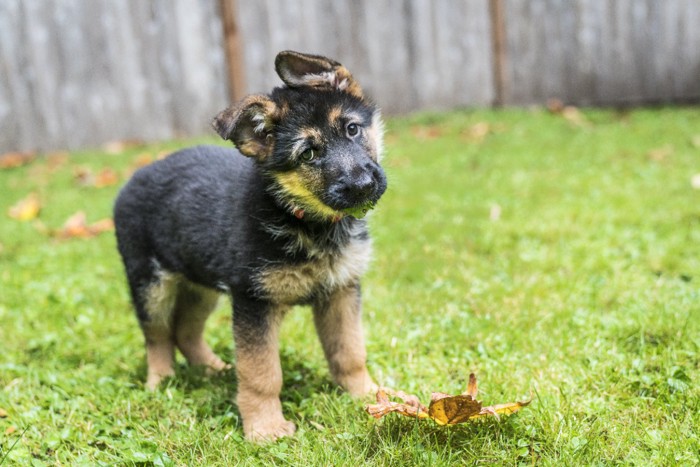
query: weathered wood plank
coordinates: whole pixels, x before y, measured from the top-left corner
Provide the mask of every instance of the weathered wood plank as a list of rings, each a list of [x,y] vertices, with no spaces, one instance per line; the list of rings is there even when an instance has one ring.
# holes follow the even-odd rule
[[[0,150],[78,148],[121,139],[161,139],[207,132],[210,118],[230,102],[220,0],[57,0],[50,2],[3,0],[0,4]],[[389,113],[493,104],[496,97],[493,37],[488,0],[354,0],[350,2],[317,0],[239,0],[233,13],[238,21],[244,68],[238,70],[246,79],[245,92],[265,92],[281,84],[273,69],[274,56],[282,49],[293,49],[331,56],[345,64],[382,108]],[[700,2],[692,0],[497,0],[503,5],[504,31],[502,98],[507,105],[541,104],[551,97],[575,104],[615,105],[700,100]]]
[[[98,145],[106,141],[122,139],[159,139],[207,131],[211,117],[227,103],[222,31],[217,1],[119,0],[57,0],[53,2],[11,0],[0,3],[0,150],[74,148]]]
[[[508,103],[518,105],[544,102],[551,97],[571,103],[613,105],[700,99],[700,7],[700,3],[692,0],[574,0],[564,2],[557,0],[504,0],[508,56],[506,72],[509,89]]]

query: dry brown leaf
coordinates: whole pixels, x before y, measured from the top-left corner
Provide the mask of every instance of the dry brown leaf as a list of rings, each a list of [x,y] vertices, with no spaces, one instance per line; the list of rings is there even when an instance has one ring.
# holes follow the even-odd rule
[[[437,126],[414,125],[416,126],[411,127],[411,132],[417,139],[422,140],[432,140],[440,137],[443,135],[443,131]]]
[[[79,185],[89,187],[101,188],[114,185],[119,182],[119,175],[113,168],[105,168],[96,174],[88,168],[82,167],[76,167],[74,170],[74,178]]]
[[[492,126],[486,122],[480,122],[473,125],[464,131],[462,133],[463,139],[475,143],[479,143],[483,142],[486,137],[493,132]]]
[[[114,185],[119,182],[119,177],[117,173],[114,169],[110,168],[105,168],[96,175],[95,180],[94,186],[97,188],[101,188]]]
[[[35,219],[38,215],[41,209],[41,204],[37,193],[33,192],[9,208],[8,213],[9,217],[21,221],[27,221]]]
[[[674,152],[674,147],[670,145],[666,145],[661,147],[655,148],[649,151],[647,155],[650,159],[656,162],[662,162],[672,156]]]
[[[153,154],[148,152],[144,152],[139,154],[135,157],[129,167],[135,170],[142,167],[146,166],[152,163],[154,159]]]
[[[0,169],[7,169],[19,167],[27,164],[34,160],[36,156],[36,152],[9,152],[4,154],[0,155]]]
[[[9,426],[5,431],[5,435],[10,435],[16,432],[17,430],[17,428],[13,426]]]
[[[69,158],[69,153],[66,151],[57,151],[50,153],[46,154],[46,158],[47,166],[50,171],[54,171],[64,166],[68,162]]]
[[[8,413],[4,409],[0,408],[0,418],[6,418],[8,417]]]
[[[435,391],[431,396],[431,401],[428,409],[419,402],[417,397],[406,394],[400,391],[392,391],[385,388],[380,388],[376,396],[377,403],[368,405],[364,408],[368,414],[376,418],[380,418],[392,412],[397,412],[408,417],[419,418],[430,418],[439,425],[451,425],[486,416],[498,416],[502,414],[509,415],[518,411],[529,404],[531,400],[519,402],[515,402],[484,407],[480,401],[476,400],[478,390],[476,376],[472,373],[469,377],[468,389],[462,394],[455,396]],[[403,403],[395,402],[389,399],[389,395],[403,400]]]
[[[554,114],[560,115],[571,124],[581,127],[590,127],[590,123],[577,107],[569,105],[565,105],[560,99],[550,99],[547,103],[547,109]]]
[[[93,237],[103,232],[109,231],[113,230],[114,226],[112,219],[104,219],[88,225],[85,212],[79,211],[68,218],[61,229],[53,233],[54,236],[61,239],[76,238],[88,238]]]

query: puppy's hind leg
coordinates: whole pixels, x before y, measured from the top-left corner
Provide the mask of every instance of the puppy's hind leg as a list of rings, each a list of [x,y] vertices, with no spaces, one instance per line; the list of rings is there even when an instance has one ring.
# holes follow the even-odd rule
[[[164,378],[174,375],[174,359],[175,343],[173,331],[173,319],[177,293],[180,281],[178,276],[167,272],[157,271],[146,286],[140,286],[136,283],[131,283],[134,302],[146,342],[148,373],[146,387],[153,391]]]
[[[146,339],[146,358],[148,365],[148,377],[146,381],[146,387],[151,390],[155,389],[164,377],[175,375],[173,367],[175,356],[175,341],[172,328],[173,313],[179,280],[178,276],[162,270],[153,262],[146,260],[140,261],[125,261],[127,275],[132,298],[143,334]]]
[[[206,343],[203,336],[206,321],[217,305],[219,295],[216,291],[182,281],[183,283],[178,292],[174,318],[175,338],[176,345],[186,358],[190,365],[205,365],[209,372],[221,371],[232,367],[219,358]]]

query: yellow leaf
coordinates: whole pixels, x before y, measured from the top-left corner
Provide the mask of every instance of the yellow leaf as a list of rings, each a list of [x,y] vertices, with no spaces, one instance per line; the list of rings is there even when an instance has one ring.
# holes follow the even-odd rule
[[[14,205],[9,208],[8,213],[9,217],[21,221],[28,221],[36,218],[41,210],[41,206],[38,195],[35,193],[31,193],[26,197],[19,201]]]
[[[501,414],[508,415],[515,413],[523,407],[530,405],[531,399],[527,401],[520,401],[509,403],[493,405],[494,406],[483,407],[480,412],[480,413],[472,416],[469,418],[477,418],[492,415],[497,416]]]
[[[471,417],[479,413],[482,407],[481,403],[477,401],[467,394],[454,396],[438,393],[434,393],[429,408],[429,415],[434,421],[440,425],[451,425],[467,421]]]

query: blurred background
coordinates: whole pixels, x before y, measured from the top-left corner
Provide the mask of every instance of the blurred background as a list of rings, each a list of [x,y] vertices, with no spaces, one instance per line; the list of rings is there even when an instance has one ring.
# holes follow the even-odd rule
[[[346,65],[387,114],[462,107],[543,105],[554,99],[563,104],[591,106],[631,106],[672,103],[696,103],[700,101],[700,2],[693,0],[360,0],[351,1],[287,0],[1,0],[0,5],[0,151],[44,151],[90,147],[117,140],[158,140],[208,133],[211,118],[231,102],[250,92],[268,92],[280,83],[272,66],[277,51],[291,49],[330,56]]]

